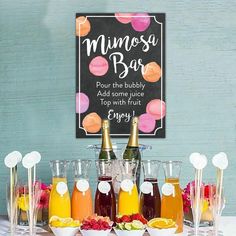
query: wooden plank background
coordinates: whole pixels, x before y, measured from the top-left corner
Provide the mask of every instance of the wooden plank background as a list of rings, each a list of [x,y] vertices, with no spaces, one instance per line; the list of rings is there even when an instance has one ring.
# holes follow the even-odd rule
[[[75,50],[74,21],[76,12],[105,12],[132,11],[165,12],[167,18],[166,53],[167,83],[166,87],[167,103],[167,138],[163,140],[149,139],[140,142],[153,145],[153,150],[145,153],[143,157],[162,160],[179,159],[184,161],[182,176],[183,187],[194,173],[188,162],[188,157],[191,152],[196,151],[206,154],[209,158],[209,166],[204,174],[206,179],[215,178],[215,172],[210,163],[210,158],[219,151],[224,151],[229,155],[230,165],[225,174],[225,190],[227,198],[227,206],[224,211],[224,215],[236,215],[236,190],[234,186],[236,181],[236,65],[236,1],[228,0],[200,0],[196,1],[182,0],[177,1],[139,0],[126,1],[98,0],[79,1],[75,0],[42,0],[38,1],[24,0],[0,1],[0,155],[1,159],[0,172],[0,214],[6,213],[5,200],[5,185],[8,180],[8,171],[4,166],[2,160],[7,153],[13,150],[19,150],[24,154],[33,150],[41,151],[43,159],[39,166],[40,178],[44,181],[49,182],[51,177],[48,160],[56,159],[95,158],[94,153],[86,148],[88,144],[99,143],[99,139],[75,139],[74,93],[75,89]],[[26,172],[20,167],[20,175],[24,180]],[[92,178],[92,183],[95,187],[95,172],[93,169]],[[160,179],[163,179],[163,171],[160,171]],[[73,177],[69,174],[70,183]],[[127,141],[118,139],[114,141]]]

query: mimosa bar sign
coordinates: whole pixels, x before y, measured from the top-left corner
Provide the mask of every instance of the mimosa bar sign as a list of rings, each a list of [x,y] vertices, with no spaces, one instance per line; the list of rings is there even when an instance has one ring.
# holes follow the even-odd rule
[[[78,13],[76,16],[76,124],[76,135],[78,138],[89,137],[96,137],[101,135],[101,120],[106,119],[110,120],[111,132],[112,136],[120,137],[129,135],[130,125],[133,116],[139,116],[139,133],[141,137],[150,137],[165,138],[165,116],[166,112],[165,97],[165,14],[131,13],[99,14],[92,14]]]

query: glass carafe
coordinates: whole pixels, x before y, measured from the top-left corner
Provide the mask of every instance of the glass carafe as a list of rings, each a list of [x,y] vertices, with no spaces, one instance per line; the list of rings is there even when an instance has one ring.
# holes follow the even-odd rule
[[[78,220],[82,221],[89,216],[93,214],[92,193],[89,182],[89,170],[91,166],[92,161],[90,160],[75,160],[71,162],[74,170],[74,187],[72,195],[71,206],[71,216],[74,220]]]
[[[113,175],[113,185],[116,196],[118,196],[119,191],[120,189],[120,185],[122,178],[122,176],[120,172],[119,164],[117,161],[117,166],[118,167],[114,168]],[[113,150],[117,158],[118,159],[124,158],[123,157],[127,143],[121,143],[113,142],[112,145]],[[93,150],[95,155],[95,159],[97,159],[99,158],[99,154],[101,150],[101,144],[96,144],[92,145],[89,145],[88,148],[89,150]],[[139,150],[141,155],[141,159],[142,159],[145,152],[151,150],[152,148],[152,146],[148,145],[139,144]]]
[[[97,162],[96,160],[96,165],[98,176],[98,183],[95,198],[95,213],[101,216],[108,216],[113,221],[115,221],[116,211],[116,200],[114,191],[112,183],[112,176],[114,163],[117,161],[113,160],[98,160]]]
[[[182,192],[180,188],[180,185],[179,180],[182,162],[178,161],[166,161],[168,162],[163,162],[163,166],[165,175],[165,183],[162,187],[162,192],[161,213],[161,217],[165,218],[172,219],[176,222],[177,226],[177,230],[176,233],[180,233],[183,232],[183,207]]]
[[[70,195],[68,190],[67,181],[67,177],[66,173],[69,165],[69,161],[61,160],[56,160],[54,161],[50,161],[50,165],[52,173],[52,189],[50,194],[49,205],[49,218],[50,220],[51,216],[56,216],[64,218],[69,217],[71,217],[71,208]]]
[[[137,160],[119,160],[119,163],[122,175],[122,182],[121,182],[119,194],[118,199],[118,214],[121,215],[129,215],[139,213],[139,196],[137,187],[136,182],[136,174],[139,163],[139,161]]]
[[[160,217],[161,207],[161,201],[159,189],[158,184],[158,175],[160,164],[161,162],[157,160],[144,160],[146,161],[142,161],[142,165],[144,176],[144,181],[140,187],[140,211],[146,219],[150,220],[154,218]]]

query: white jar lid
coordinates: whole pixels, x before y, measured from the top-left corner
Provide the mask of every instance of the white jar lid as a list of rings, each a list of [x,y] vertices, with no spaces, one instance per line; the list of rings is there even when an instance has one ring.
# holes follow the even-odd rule
[[[162,187],[162,194],[166,196],[174,195],[175,189],[173,184],[169,183],[165,183]]]
[[[76,186],[78,190],[78,191],[82,192],[86,192],[89,188],[89,182],[85,179],[81,179],[76,182]]]
[[[133,181],[129,179],[126,179],[122,181],[121,184],[121,189],[126,192],[131,192],[133,188],[134,184]]]
[[[102,181],[101,182],[100,181],[98,185],[98,189],[101,193],[105,194],[108,194],[110,192],[111,188],[110,184],[106,181]]]
[[[146,181],[142,183],[140,187],[140,191],[144,194],[149,194],[153,193],[153,187],[152,183]]]
[[[66,193],[67,193],[68,189],[67,184],[64,182],[58,182],[56,186],[56,190],[58,194],[63,195]]]

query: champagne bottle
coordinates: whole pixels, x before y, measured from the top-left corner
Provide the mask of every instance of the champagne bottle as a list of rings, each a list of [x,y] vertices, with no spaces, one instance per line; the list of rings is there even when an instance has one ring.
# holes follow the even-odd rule
[[[138,168],[137,170],[136,183],[139,188],[140,177],[141,165],[141,156],[139,148],[138,137],[138,117],[133,117],[131,124],[131,129],[128,143],[126,147],[125,151],[123,155],[123,159],[136,160],[140,161],[139,162]]]
[[[113,151],[112,145],[110,137],[110,125],[109,120],[103,120],[102,123],[102,141],[101,150],[99,155],[99,159],[106,159],[104,160],[116,159],[116,156],[114,152]]]

